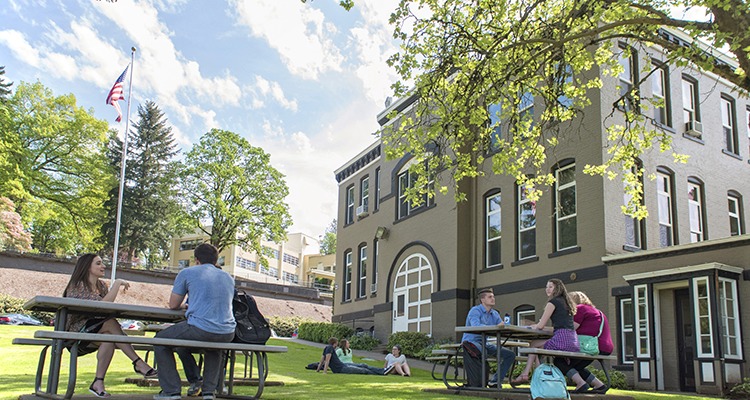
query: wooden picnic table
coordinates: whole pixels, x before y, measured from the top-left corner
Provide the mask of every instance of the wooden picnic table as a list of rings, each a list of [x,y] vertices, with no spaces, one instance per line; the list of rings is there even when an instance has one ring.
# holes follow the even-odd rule
[[[481,343],[482,347],[481,351],[482,355],[481,361],[482,371],[482,387],[476,388],[464,387],[463,389],[471,390],[490,391],[500,391],[509,389],[502,389],[502,385],[499,381],[496,389],[487,388],[486,373],[486,362],[487,360],[486,347],[488,336],[492,336],[496,338],[498,344],[497,349],[496,359],[499,364],[500,360],[500,348],[512,342],[515,347],[525,347],[522,343],[534,340],[543,339],[548,339],[554,335],[552,331],[533,329],[529,326],[521,326],[502,323],[498,325],[476,326],[460,326],[455,328],[456,333],[470,333],[482,335]],[[444,379],[446,386],[451,387],[448,382]]]

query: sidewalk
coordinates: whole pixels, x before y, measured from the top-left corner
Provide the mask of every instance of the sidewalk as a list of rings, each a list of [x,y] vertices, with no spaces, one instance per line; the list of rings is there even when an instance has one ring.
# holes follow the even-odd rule
[[[361,350],[353,350],[353,355],[377,361],[383,364],[385,357],[385,353],[380,353]],[[417,368],[422,370],[431,371],[433,366],[432,362],[429,362],[412,358],[407,358],[408,365],[413,368]],[[327,345],[299,339],[283,338],[277,338],[322,349]]]

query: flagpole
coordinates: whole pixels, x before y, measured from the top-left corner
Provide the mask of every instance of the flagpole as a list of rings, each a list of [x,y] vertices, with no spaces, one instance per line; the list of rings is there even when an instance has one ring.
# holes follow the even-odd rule
[[[121,218],[126,166],[127,148],[129,132],[129,128],[131,105],[132,85],[132,81],[134,65],[134,54],[136,50],[136,47],[131,47],[131,53],[130,74],[128,96],[128,104],[126,116],[126,125],[122,149],[118,200],[117,206],[116,221],[115,235],[113,252],[112,267],[110,283],[110,288],[113,286],[116,278],[116,271],[119,254],[119,238]]]

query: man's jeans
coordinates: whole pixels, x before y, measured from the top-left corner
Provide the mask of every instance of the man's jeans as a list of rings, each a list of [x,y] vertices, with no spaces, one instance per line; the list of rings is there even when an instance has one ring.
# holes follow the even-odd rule
[[[174,349],[181,361],[185,375],[185,376],[189,383],[194,383],[202,380],[201,372],[197,363],[196,362],[192,352],[198,349],[184,348],[176,348]]]
[[[503,347],[500,347],[500,358],[498,368],[496,373],[490,380],[490,382],[496,382],[500,385],[514,362],[516,356],[514,352]],[[487,358],[494,358],[497,354],[497,349],[496,345],[487,343],[485,347],[487,351]]]
[[[176,367],[174,352],[176,348],[164,346],[154,346],[155,359],[159,370],[158,378],[163,394],[176,394],[181,393],[181,379]],[[183,321],[157,333],[156,338],[192,340],[215,342],[231,342],[234,337],[234,332],[223,334],[211,333],[190,325]],[[223,371],[221,351],[204,349],[204,378],[202,390],[204,394],[211,394],[215,392]]]
[[[352,364],[344,363],[343,369],[337,373],[344,374],[370,374],[383,375],[385,369],[375,367],[365,364]]]

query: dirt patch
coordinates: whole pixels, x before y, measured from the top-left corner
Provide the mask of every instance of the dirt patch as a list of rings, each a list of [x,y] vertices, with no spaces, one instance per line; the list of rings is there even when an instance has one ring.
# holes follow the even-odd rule
[[[0,293],[27,300],[37,295],[54,296],[61,296],[68,282],[69,276],[62,274],[7,268],[0,268]],[[318,304],[289,300],[276,299],[265,297],[255,296],[259,308],[265,317],[280,316],[278,317],[296,316],[308,318],[320,322],[331,322],[331,307]],[[166,306],[171,292],[171,285],[155,284],[139,282],[130,282],[130,289],[126,292],[120,291],[115,302],[154,306]]]

